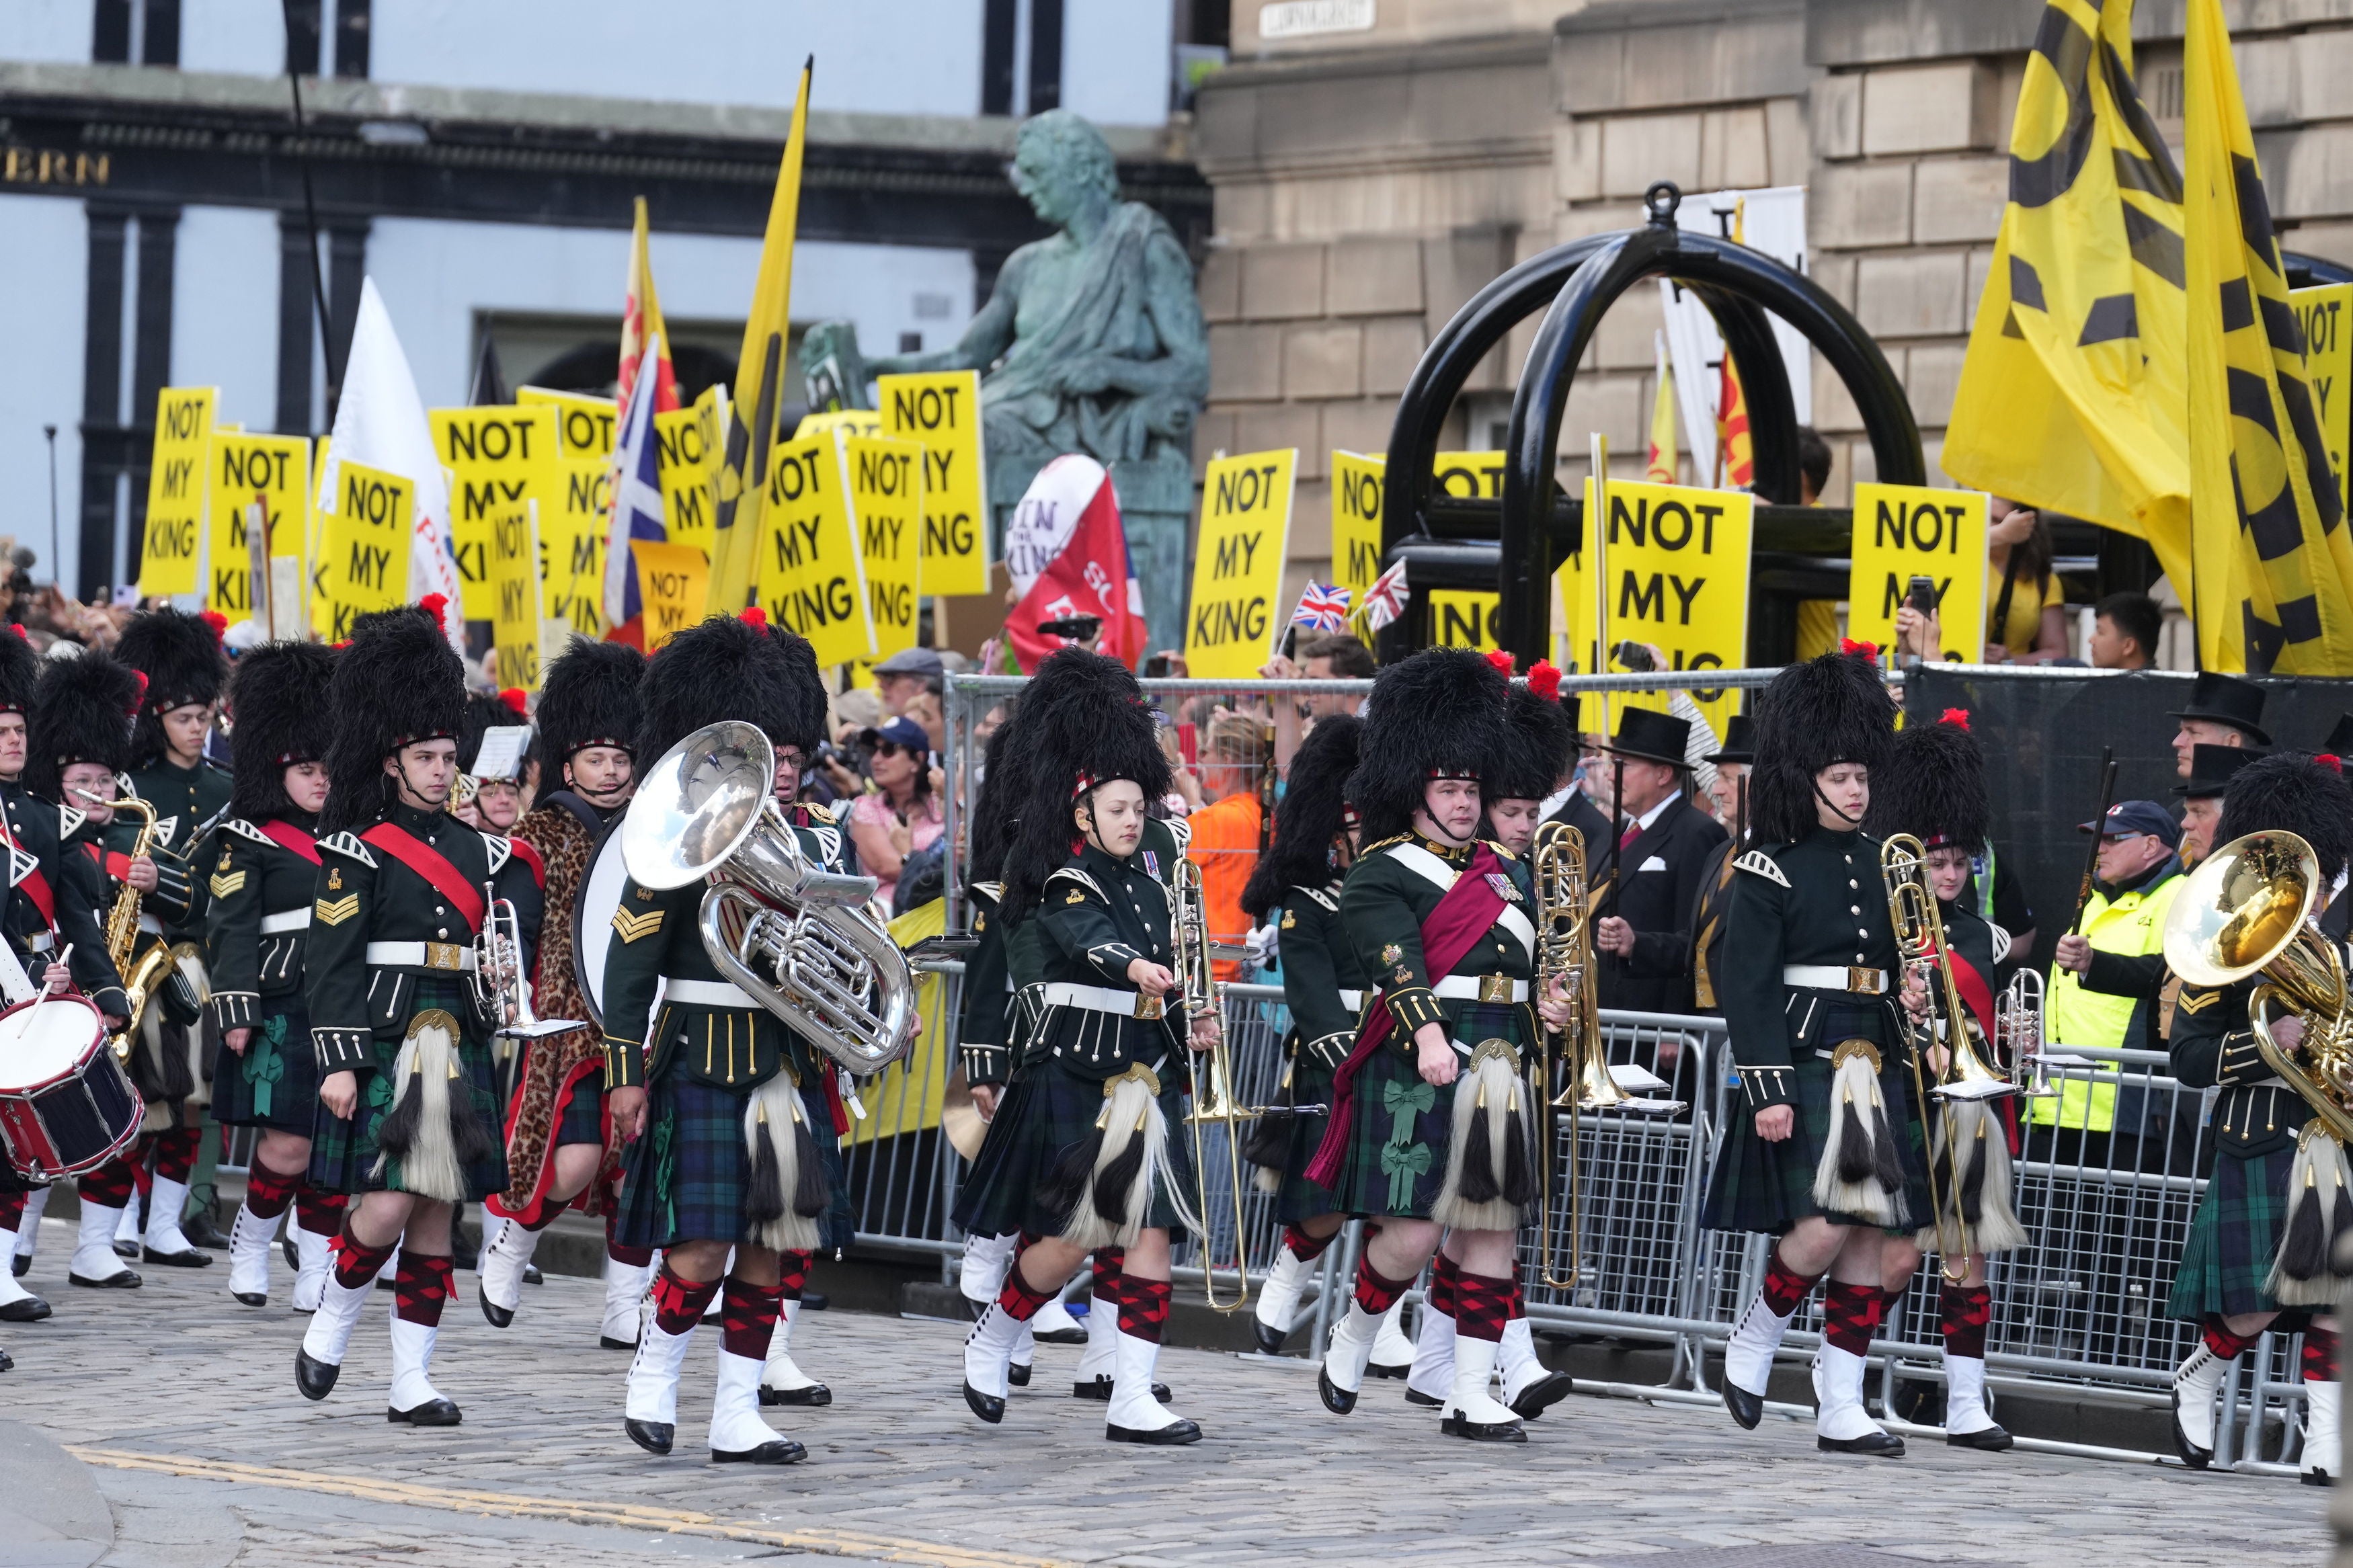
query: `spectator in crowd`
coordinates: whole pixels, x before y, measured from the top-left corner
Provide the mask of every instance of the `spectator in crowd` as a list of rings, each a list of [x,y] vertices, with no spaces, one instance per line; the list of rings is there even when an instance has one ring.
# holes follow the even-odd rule
[[[2168,714],[2179,721],[2172,745],[2177,760],[2177,776],[2190,777],[2194,748],[2200,745],[2268,748],[2273,742],[2261,725],[2264,699],[2263,688],[2252,681],[2216,672],[2198,674],[2184,709]]]
[[[1652,1012],[1689,1012],[1693,999],[1687,921],[1709,854],[1726,837],[1724,828],[1690,801],[1686,756],[1690,722],[1647,708],[1624,708],[1603,769],[1616,778],[1619,809],[1616,842],[1587,846],[1588,874],[1599,897],[1593,942],[1601,954],[1598,997],[1601,1006]]]
[[[1818,505],[1821,494],[1827,488],[1832,465],[1832,454],[1827,442],[1813,426],[1801,425],[1798,428],[1798,457],[1800,472],[1799,505],[1810,507]]]
[[[2095,607],[2094,629],[2087,649],[2093,668],[2134,670],[2152,668],[2162,627],[2162,612],[2154,599],[2141,593],[2120,592],[2103,598]]]
[[[1987,663],[2011,662],[2042,664],[2068,655],[2063,590],[2054,570],[2055,547],[2049,523],[2036,511],[1997,496],[1989,503],[1989,570],[1992,581],[1985,656]]]
[[[914,721],[902,714],[862,736],[872,789],[851,801],[848,827],[864,873],[878,878],[877,900],[890,906],[906,859],[935,845],[944,832],[944,813],[927,735]]]
[[[1714,779],[1707,790],[1708,808],[1728,833],[1738,834],[1744,823],[1742,785],[1753,761],[1753,724],[1747,713],[1732,716],[1721,749],[1708,753],[1706,760],[1714,768]]]
[[[2267,753],[2261,749],[2200,744],[2193,748],[2191,773],[2172,791],[2183,800],[2182,819],[2179,853],[2186,869],[2193,868],[2214,847],[2213,835],[2221,816],[2222,796],[2231,777],[2242,766]]]
[[[1265,843],[1266,803],[1261,795],[1269,748],[1264,728],[1255,717],[1220,712],[1200,731],[1198,777],[1203,804],[1192,812],[1188,856],[1201,870],[1206,921],[1211,943],[1240,947],[1245,943],[1252,925],[1240,905],[1241,895]],[[1220,959],[1213,966],[1219,980],[1234,979],[1239,966],[1232,959]]]
[[[1370,649],[1355,636],[1345,633],[1324,633],[1304,639],[1297,648],[1302,677],[1312,679],[1371,679],[1376,671],[1376,662]],[[1316,713],[1355,711],[1362,703],[1359,698],[1335,696],[1329,699],[1309,699],[1310,706]]]
[[[2137,800],[2113,804],[2103,821],[2079,824],[2079,832],[2100,834],[2094,893],[2084,910],[2080,932],[2060,937],[2046,994],[2044,1037],[2055,1046],[2162,1050],[2157,1010],[2165,980],[2164,930],[2173,899],[2183,884],[2179,824],[2156,801]],[[2058,1160],[2102,1167],[2136,1169],[2150,1109],[2146,1089],[2137,1086],[2121,1107],[2116,1068],[2110,1067],[2063,1081],[2058,1098],[2031,1100],[2028,1113],[2033,1125],[2057,1129]]]
[[[878,662],[872,668],[876,692],[885,717],[899,717],[917,696],[927,691],[934,695],[944,692],[944,667],[939,653],[928,647],[913,647],[900,651]]]

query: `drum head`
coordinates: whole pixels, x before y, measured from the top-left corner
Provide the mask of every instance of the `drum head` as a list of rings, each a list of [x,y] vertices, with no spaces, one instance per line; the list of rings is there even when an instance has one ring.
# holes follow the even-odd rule
[[[618,907],[628,874],[623,860],[618,827],[621,818],[617,816],[591,848],[586,874],[581,879],[573,910],[575,939],[573,948],[576,980],[593,1024],[602,1026],[604,967],[612,935],[612,917]]]
[[[70,1076],[105,1042],[103,1020],[90,1001],[78,995],[61,995],[21,1003],[0,1015],[0,1091],[24,1092]]]

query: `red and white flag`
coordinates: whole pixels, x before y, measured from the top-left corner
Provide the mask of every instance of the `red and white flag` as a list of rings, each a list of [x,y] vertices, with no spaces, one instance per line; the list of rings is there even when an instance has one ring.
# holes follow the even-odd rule
[[[650,343],[658,368],[650,387],[656,396],[655,412],[671,412],[681,406],[650,265],[649,219],[646,200],[641,196],[637,198],[621,324],[617,385],[622,417],[626,419],[641,382],[639,362]]]
[[[1058,549],[1039,569],[1007,621],[1007,632],[1023,672],[1031,674],[1044,658],[1072,640],[1039,631],[1040,625],[1076,616],[1095,616],[1103,622],[1095,649],[1134,669],[1145,655],[1146,630],[1140,589],[1130,558],[1114,487],[1102,465],[1084,456],[1065,455],[1041,468],[1018,509],[1030,519],[1036,540],[1061,539]]]

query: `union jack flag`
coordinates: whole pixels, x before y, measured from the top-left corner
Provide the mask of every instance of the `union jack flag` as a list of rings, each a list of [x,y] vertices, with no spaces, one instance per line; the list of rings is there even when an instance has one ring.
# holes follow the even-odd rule
[[[1366,591],[1360,610],[1370,631],[1377,631],[1398,617],[1411,594],[1406,579],[1406,563],[1400,561],[1387,569]]]
[[[1336,585],[1323,585],[1311,581],[1306,585],[1292,620],[1293,625],[1324,632],[1336,632],[1344,626],[1351,605],[1351,595],[1346,587]]]

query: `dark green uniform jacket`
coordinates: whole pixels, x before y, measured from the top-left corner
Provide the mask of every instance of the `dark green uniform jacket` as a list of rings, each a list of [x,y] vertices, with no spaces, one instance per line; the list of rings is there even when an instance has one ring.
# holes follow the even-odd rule
[[[305,988],[304,952],[311,924],[321,865],[272,839],[258,824],[229,817],[215,835],[215,848],[197,868],[205,882],[212,1004],[216,1023],[225,1030],[259,1024],[258,1005],[261,998],[297,995]],[[285,822],[307,834],[315,828],[315,817],[289,815]]]
[[[229,773],[205,762],[191,770],[163,758],[127,775],[132,795],[150,803],[157,813],[159,889],[142,907],[157,917],[161,932],[171,942],[206,942],[206,875],[190,873],[214,847],[209,842],[227,809],[232,791]],[[107,837],[111,848],[125,848],[137,826],[119,814]]]
[[[1294,1026],[1293,1050],[1321,1072],[1323,1082],[1344,1061],[1353,1043],[1370,988],[1360,952],[1350,942],[1340,917],[1340,881],[1319,888],[1294,886],[1284,896],[1279,919],[1279,948],[1285,1001]]]
[[[1363,973],[1381,989],[1397,1026],[1391,1042],[1409,1058],[1416,1053],[1411,1035],[1423,1022],[1440,1021],[1452,1029],[1456,1020],[1480,999],[1439,996],[1432,987],[1446,976],[1429,973],[1422,947],[1422,925],[1447,889],[1415,867],[1415,850],[1433,857],[1458,874],[1470,862],[1472,847],[1454,849],[1431,840],[1402,836],[1368,848],[1343,881],[1339,913]],[[1493,977],[1525,984],[1533,980],[1533,886],[1526,864],[1492,842],[1508,889],[1504,916],[1449,973],[1457,977]],[[1525,1009],[1523,1042],[1536,1038],[1533,1010]],[[1504,987],[1491,987],[1490,1005],[1510,994]]]
[[[1141,994],[1127,970],[1137,959],[1174,967],[1169,890],[1147,868],[1142,848],[1123,861],[1091,844],[1049,878],[1041,902],[1025,924],[1036,926],[1036,957],[1040,961],[1041,1006],[1024,1054],[1029,1066],[1050,1061],[1075,1075],[1109,1079],[1137,1061],[1155,1068],[1185,1047],[1185,1008],[1176,992],[1169,992],[1157,1008],[1140,1005],[1146,1016],[1120,1015],[1085,1003]]]
[[[97,866],[83,852],[66,853],[67,846],[83,831],[83,813],[31,795],[16,780],[0,784],[0,813],[5,811],[9,835],[19,854],[9,856],[8,891],[0,930],[35,986],[62,942],[72,947],[69,963],[78,988],[103,1012],[121,1016],[128,1006],[119,975],[106,951],[102,931],[110,889]],[[56,919],[54,933],[26,885],[36,871],[46,883]]]

